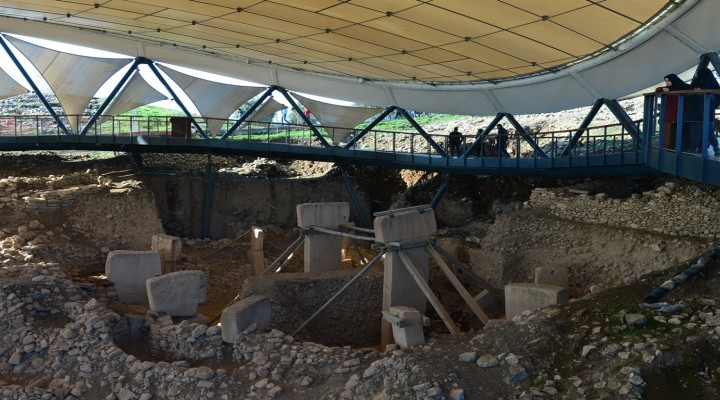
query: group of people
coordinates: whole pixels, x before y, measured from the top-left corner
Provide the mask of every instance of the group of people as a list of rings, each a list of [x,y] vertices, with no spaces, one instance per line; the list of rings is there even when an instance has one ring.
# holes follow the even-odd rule
[[[501,124],[497,124],[497,136],[493,137],[486,135],[481,142],[475,148],[475,156],[511,157],[507,150],[509,135],[507,129]],[[466,149],[465,143],[465,138],[456,126],[448,135],[448,145],[449,148],[448,157],[461,157]],[[483,129],[479,128],[476,137],[480,137]]]
[[[715,116],[715,110],[720,104],[720,94],[708,94],[709,106],[709,112],[706,116],[704,111],[705,95],[695,94],[685,94],[684,98],[682,115],[679,115],[679,96],[671,95],[666,97],[665,101],[663,139],[663,148],[675,150],[677,145],[676,138],[679,123],[682,128],[682,136],[680,146],[682,152],[701,153],[703,141],[703,125],[707,121],[710,127],[708,131],[708,143],[713,147],[713,156],[720,156],[720,149],[715,132],[717,128]],[[690,84],[686,83],[675,74],[669,74],[664,77],[666,86],[656,88],[656,92],[662,92],[700,90],[711,90],[720,89],[720,85],[709,68],[704,67],[697,70]]]

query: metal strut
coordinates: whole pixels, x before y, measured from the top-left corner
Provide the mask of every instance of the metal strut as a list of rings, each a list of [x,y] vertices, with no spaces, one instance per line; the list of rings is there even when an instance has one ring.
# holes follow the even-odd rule
[[[279,256],[279,257],[257,276],[263,276],[266,272],[270,270],[281,260],[287,257],[291,254],[304,242],[305,238],[305,234],[303,233]]]
[[[354,283],[368,271],[385,253],[384,249],[366,265],[347,283],[334,295],[324,304],[310,317],[298,328],[293,332],[291,336],[296,336],[300,332],[313,320],[329,306],[338,298]]]

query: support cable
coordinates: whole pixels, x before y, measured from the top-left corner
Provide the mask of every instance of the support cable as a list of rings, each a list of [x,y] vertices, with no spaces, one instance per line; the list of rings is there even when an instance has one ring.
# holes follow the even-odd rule
[[[355,239],[359,240],[370,241],[375,241],[375,237],[363,236],[350,234],[316,226],[308,226],[305,230],[310,232],[315,231],[327,234]]]

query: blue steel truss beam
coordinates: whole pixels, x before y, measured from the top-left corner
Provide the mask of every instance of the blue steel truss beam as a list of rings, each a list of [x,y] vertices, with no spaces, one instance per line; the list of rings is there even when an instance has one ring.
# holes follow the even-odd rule
[[[145,63],[150,69],[158,79],[161,83],[171,95],[174,100],[190,120],[191,122],[202,136],[206,139],[208,139],[207,135],[199,125],[195,119],[179,98],[172,89],[151,60],[144,59]]]
[[[431,202],[430,205],[431,208],[435,209],[443,197],[447,189],[452,180],[452,175],[448,174],[448,176],[447,174],[443,183],[434,197]]]
[[[579,140],[585,132],[594,118],[602,107],[604,99],[598,99],[594,104],[589,112],[577,130],[573,135],[570,140],[568,144],[562,152],[560,156],[568,156],[570,152],[576,145]]]
[[[72,134],[59,117],[54,110],[30,76],[6,43],[4,35],[0,35],[0,44],[26,80],[30,85],[35,93],[39,98],[48,111],[54,119],[60,128],[65,134],[70,135]]]
[[[139,57],[134,60],[132,65],[111,92],[102,104],[83,128],[79,134],[81,135],[85,135],[89,129],[93,126],[95,122],[102,114],[110,103],[117,95],[118,93],[127,82],[130,78],[137,70],[139,65],[148,61]]]
[[[469,155],[473,153],[477,147],[481,145],[484,139],[495,127],[502,119],[505,113],[498,113],[495,117],[480,134],[478,134],[472,144],[466,150],[462,157],[466,159]]]
[[[560,156],[568,156],[575,147],[580,139],[585,133],[590,124],[604,104],[608,108],[628,132],[633,139],[638,142],[642,140],[640,131],[629,116],[618,102],[615,100],[601,98],[596,101],[576,132],[571,138],[568,144],[563,150]]]
[[[398,111],[400,111],[401,115],[409,121],[410,123],[423,138],[425,138],[428,142],[438,153],[444,157],[447,157],[447,153],[443,150],[441,146],[439,146],[419,124],[415,121],[413,117],[408,114],[404,109],[397,107]]]
[[[547,158],[547,154],[538,146],[534,138],[526,131],[524,127],[520,125],[513,115],[508,113],[504,113],[504,115],[511,124],[526,142],[528,142],[538,156],[543,158]]]
[[[604,103],[617,119],[617,120],[623,124],[623,128],[626,129],[631,136],[635,141],[641,141],[641,134],[638,128],[630,117],[627,113],[622,107],[617,100],[613,99],[603,99]]]
[[[360,221],[361,227],[366,228],[372,228],[372,224],[369,218],[365,213],[356,191],[342,163],[339,167],[343,183],[349,195],[355,209],[357,216]]]
[[[227,139],[228,136],[232,135],[232,133],[254,113],[256,109],[260,107],[272,94],[276,90],[276,86],[269,86],[266,90],[256,102],[235,122],[219,139]]]
[[[399,109],[399,107],[395,106],[389,106],[375,119],[365,128],[351,139],[344,147],[347,148],[351,148],[352,146],[369,132],[379,123],[383,120],[391,113]]]
[[[309,126],[313,133],[317,138],[323,145],[325,147],[332,147],[318,130],[308,117],[307,117],[294,100],[287,92],[284,88],[275,86],[275,90],[282,94],[285,99],[290,103],[293,108],[298,114],[305,122]]]

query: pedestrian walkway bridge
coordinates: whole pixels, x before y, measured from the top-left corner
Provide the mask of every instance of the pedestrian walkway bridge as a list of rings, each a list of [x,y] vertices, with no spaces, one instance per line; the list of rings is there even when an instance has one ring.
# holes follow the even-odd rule
[[[188,153],[214,155],[236,155],[305,160],[441,172],[453,175],[537,176],[548,177],[575,176],[615,176],[665,173],[720,186],[720,159],[708,152],[709,133],[715,131],[708,117],[702,124],[704,149],[693,152],[681,150],[683,128],[676,129],[677,148],[658,147],[658,143],[664,143],[666,130],[661,115],[665,94],[645,95],[645,114],[643,120],[589,127],[591,116],[577,129],[557,132],[529,133],[509,114],[500,114],[476,136],[465,137],[462,145],[463,155],[452,157],[448,155],[448,136],[427,134],[420,127],[419,132],[398,132],[356,128],[347,142],[332,146],[324,138],[332,136],[332,129],[350,129],[247,121],[238,126],[228,119],[222,134],[216,136],[198,135],[193,128],[208,122],[201,120],[190,123],[185,117],[102,117],[83,134],[65,134],[51,116],[0,116],[0,151],[71,150],[152,153]],[[504,117],[517,129],[508,138],[509,157],[498,155],[493,130]],[[712,94],[708,92],[705,96],[707,105]],[[89,117],[75,117],[81,120]]]

